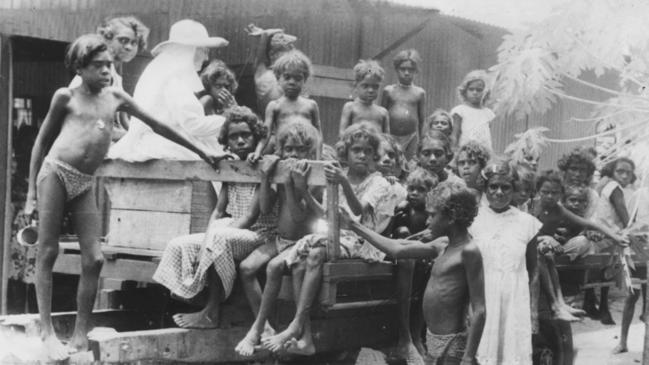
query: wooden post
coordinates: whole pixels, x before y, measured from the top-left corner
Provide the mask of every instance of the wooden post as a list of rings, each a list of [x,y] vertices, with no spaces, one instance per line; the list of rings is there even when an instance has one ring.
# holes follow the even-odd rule
[[[642,364],[649,364],[649,317],[648,313],[649,305],[644,306],[644,313],[645,313],[644,317],[645,331],[644,341],[643,358]],[[647,281],[647,285],[649,285],[649,261],[647,261],[647,265],[646,269],[647,271],[646,275]],[[646,295],[648,300],[649,299],[649,295]]]
[[[328,234],[328,238],[327,253],[330,261],[333,262],[337,260],[340,254],[339,240],[340,236],[339,227],[340,229],[339,213],[338,184],[327,182],[327,212]]]
[[[0,236],[2,243],[0,254],[0,314],[6,314],[8,301],[7,295],[10,260],[11,228],[13,216],[11,202],[11,166],[12,144],[11,145],[13,96],[12,95],[12,57],[11,42],[8,36],[0,34],[0,142],[0,172],[0,192],[4,192],[4,194],[0,193],[0,208],[2,212],[3,221],[0,227]]]

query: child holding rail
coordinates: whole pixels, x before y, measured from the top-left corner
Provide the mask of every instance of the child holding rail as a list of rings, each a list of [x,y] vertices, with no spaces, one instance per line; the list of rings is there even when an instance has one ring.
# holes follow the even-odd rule
[[[463,103],[453,108],[450,112],[453,118],[453,141],[458,147],[463,145],[470,140],[475,140],[485,146],[489,151],[493,151],[492,140],[490,130],[490,125],[495,117],[493,111],[484,105],[489,96],[487,75],[485,71],[481,70],[475,70],[468,73],[461,84],[458,88],[458,94]]]
[[[385,72],[378,62],[373,60],[360,60],[353,68],[355,76],[355,86],[356,98],[352,101],[346,103],[343,107],[340,121],[339,134],[342,135],[347,128],[351,125],[362,122],[367,122],[373,125],[379,133],[390,134],[390,129],[388,111],[381,106],[374,104],[374,102],[378,96],[379,87],[384,78]]]
[[[54,360],[60,360],[68,357],[68,351],[84,350],[88,346],[87,332],[103,260],[99,240],[99,219],[93,191],[94,173],[103,161],[110,145],[114,119],[117,111],[124,111],[137,117],[146,123],[157,133],[191,150],[216,168],[223,157],[211,156],[140,108],[128,94],[118,88],[110,87],[113,58],[102,36],[93,33],[76,38],[66,54],[66,66],[82,78],[81,86],[73,88],[61,88],[55,92],[48,112],[35,142],[30,163],[29,185],[25,213],[32,214],[38,202],[39,219],[39,250],[37,260],[36,289],[41,325],[41,336],[49,357]],[[51,317],[52,283],[52,270],[59,251],[58,243],[61,220],[65,206],[72,211],[82,257],[82,270],[77,297],[78,314],[71,340],[67,349],[56,337]]]
[[[439,184],[426,198],[426,210],[428,214],[428,227],[433,238],[448,237],[448,246],[442,249],[432,243],[424,243],[413,241],[389,239],[378,234],[351,219],[345,211],[341,212],[341,226],[346,224],[358,235],[392,257],[399,259],[406,258],[417,258],[436,259],[425,292],[423,302],[423,312],[428,329],[427,342],[428,355],[432,358],[430,364],[476,364],[475,356],[482,337],[486,314],[485,307],[485,282],[482,257],[475,239],[469,234],[468,229],[477,213],[478,209],[475,196],[471,190],[460,184],[449,182]],[[470,323],[467,327],[467,314],[471,307]]]
[[[277,131],[284,126],[290,117],[298,116],[307,120],[322,134],[318,105],[314,100],[303,97],[301,93],[306,81],[311,74],[311,62],[308,57],[298,50],[293,50],[282,55],[273,65],[273,71],[283,91],[284,95],[277,99],[269,102],[265,112],[265,124],[269,132],[268,136],[258,145],[254,153],[249,156],[248,161],[255,164],[262,155],[275,152],[275,142]],[[322,147],[318,146],[316,150],[316,158],[319,159]]]
[[[422,61],[418,52],[413,49],[408,49],[399,52],[394,58],[393,63],[398,79],[398,84],[389,85],[384,88],[381,104],[389,113],[390,132],[400,143],[408,160],[415,156],[421,135],[425,117],[425,111],[426,93],[424,89],[413,84],[414,77],[418,71]]]

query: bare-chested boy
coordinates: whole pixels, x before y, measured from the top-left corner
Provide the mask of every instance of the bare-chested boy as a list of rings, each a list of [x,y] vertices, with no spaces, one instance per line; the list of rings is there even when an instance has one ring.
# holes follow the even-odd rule
[[[298,50],[293,50],[282,55],[273,65],[273,71],[284,93],[279,99],[271,101],[268,105],[265,112],[265,124],[268,129],[268,136],[257,147],[256,151],[248,157],[248,162],[255,163],[261,158],[262,154],[267,154],[275,152],[275,143],[277,131],[285,124],[289,117],[298,116],[307,120],[321,133],[321,128],[318,105],[315,101],[300,95],[306,81],[311,74],[311,62],[308,57]],[[321,151],[320,146],[316,146],[316,158],[319,159]]]
[[[421,62],[421,58],[416,50],[410,49],[399,52],[395,57],[393,62],[398,78],[398,84],[389,85],[384,88],[381,104],[388,110],[390,123],[390,132],[399,142],[402,146],[407,159],[412,159],[416,153],[425,118],[425,106],[426,94],[424,89],[413,84],[414,75],[418,72],[418,66]]]
[[[349,225],[352,230],[376,247],[395,258],[436,258],[424,296],[423,305],[424,316],[428,327],[427,348],[433,364],[475,364],[474,358],[481,338],[486,316],[484,293],[484,277],[482,259],[479,249],[467,230],[477,213],[477,203],[474,193],[463,185],[451,182],[442,182],[427,197],[426,208],[429,214],[428,222],[431,233],[435,238],[445,236],[450,240],[448,245],[441,253],[439,247],[431,243],[424,243],[416,241],[398,240],[387,238],[351,220],[345,213],[341,213],[341,224]],[[472,312],[469,328],[465,326],[469,304]]]
[[[353,69],[355,76],[355,86],[356,98],[352,101],[346,103],[343,107],[340,122],[340,137],[350,125],[363,122],[367,122],[376,128],[379,133],[390,134],[388,111],[384,108],[373,103],[378,96],[378,91],[385,74],[384,70],[376,61],[370,60],[362,60],[357,63]]]

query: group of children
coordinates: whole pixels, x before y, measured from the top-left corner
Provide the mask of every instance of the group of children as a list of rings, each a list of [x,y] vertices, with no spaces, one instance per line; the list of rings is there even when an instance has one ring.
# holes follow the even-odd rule
[[[594,169],[593,156],[580,149],[560,160],[559,171],[536,173],[537,160],[531,163],[493,156],[489,126],[495,115],[485,105],[489,85],[484,71],[470,72],[458,89],[464,103],[451,111],[437,110],[425,119],[425,91],[412,83],[422,60],[415,50],[400,51],[393,61],[399,83],[384,87],[380,106],[375,104],[385,72],[376,61],[360,61],[354,68],[356,97],[341,110],[340,137],[333,148],[323,145],[318,104],[301,94],[312,65],[303,53],[288,46],[294,39],[279,30],[265,31],[249,25],[250,35],[260,35],[265,48],[279,34],[282,52],[266,53],[279,90],[269,91],[263,120],[247,107],[236,105],[233,95],[237,87],[234,75],[221,61],[212,62],[201,75],[206,90],[198,95],[207,114],[222,114],[225,118],[217,140],[229,157],[258,165],[261,183],[223,183],[206,232],[173,239],[166,248],[154,278],[180,297],[191,298],[207,286],[209,293],[207,304],[200,312],[176,314],[173,320],[183,328],[218,328],[221,302],[229,296],[238,276],[256,320],[234,350],[247,357],[258,348],[308,355],[315,353],[309,315],[320,286],[323,265],[327,260],[327,234],[315,228],[315,222],[326,214],[326,191],[308,185],[309,161],[323,159],[326,180],[339,185],[341,258],[359,258],[369,261],[393,260],[397,264],[399,337],[396,355],[419,364],[431,356],[437,364],[531,364],[535,311],[535,283],[549,296],[556,318],[571,320],[581,312],[565,304],[551,255],[566,252],[571,258],[616,247],[628,241],[619,232],[634,220],[628,209],[626,186],[632,183],[634,166],[631,160],[618,159],[602,170],[602,179],[596,192],[589,187]],[[58,232],[63,206],[69,206],[74,213],[83,258],[76,330],[69,346],[79,350],[87,346],[88,317],[94,301],[102,261],[96,206],[92,192],[92,176],[108,152],[116,112],[134,114],[159,134],[187,148],[214,166],[227,155],[214,156],[142,109],[127,93],[110,86],[113,56],[101,35],[85,35],[76,40],[69,49],[66,62],[81,79],[80,86],[57,90],[33,150],[26,213],[34,210],[37,196],[40,216],[37,291],[43,338],[53,358],[64,358],[68,350],[57,339],[51,322],[52,268],[58,252]],[[268,322],[286,270],[291,272],[297,312],[287,328],[279,332]],[[279,161],[291,171],[285,184],[272,184],[272,177]],[[265,288],[259,286],[256,274],[266,267]],[[269,78],[266,62],[259,62],[260,77]],[[599,310],[609,317],[604,290]],[[594,312],[597,305],[590,300],[583,310]],[[626,350],[624,328],[618,351]],[[411,304],[412,293],[425,292]]]

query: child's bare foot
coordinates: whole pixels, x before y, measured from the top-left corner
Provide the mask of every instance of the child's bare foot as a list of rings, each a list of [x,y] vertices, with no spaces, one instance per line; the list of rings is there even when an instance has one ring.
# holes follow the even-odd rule
[[[264,328],[264,329],[261,335],[261,338],[265,338],[270,337],[276,335],[277,332],[274,329],[268,322],[266,322]]]
[[[286,342],[290,340],[290,339],[299,335],[299,332],[290,325],[289,327],[283,331],[278,334],[263,339],[262,342],[264,347],[269,350],[273,352],[277,352],[283,349]]]
[[[611,315],[608,309],[602,310],[600,308],[600,321],[602,324],[609,325],[615,325],[615,321],[613,320]]]
[[[79,352],[87,351],[88,349],[88,340],[87,335],[81,335],[73,334],[73,336],[67,345],[70,351]]]
[[[573,322],[580,321],[581,319],[573,315],[563,306],[559,307],[554,309],[554,318],[560,320],[569,322]]]
[[[285,348],[287,353],[306,356],[314,355],[315,351],[315,346],[311,340],[308,341],[304,339],[295,340],[297,339],[293,338],[285,343]]]
[[[239,354],[243,356],[251,356],[254,352],[256,348],[260,345],[260,341],[261,335],[256,331],[252,329],[248,331],[248,332],[244,338],[239,342],[235,348],[235,351]]]
[[[628,352],[628,350],[627,346],[622,344],[618,344],[612,351],[612,354],[618,354]]]
[[[585,311],[581,309],[577,308],[567,305],[565,305],[565,309],[571,314],[574,316],[576,316],[581,317],[586,315],[586,311]]]
[[[205,309],[201,311],[193,313],[179,313],[174,315],[173,318],[174,322],[180,327],[184,328],[205,329],[209,329],[218,328],[219,324],[219,316],[209,312]]]
[[[43,348],[45,354],[49,360],[58,361],[64,360],[69,358],[71,350],[68,346],[64,345],[56,336],[57,335],[52,334],[47,336],[43,338]]]

